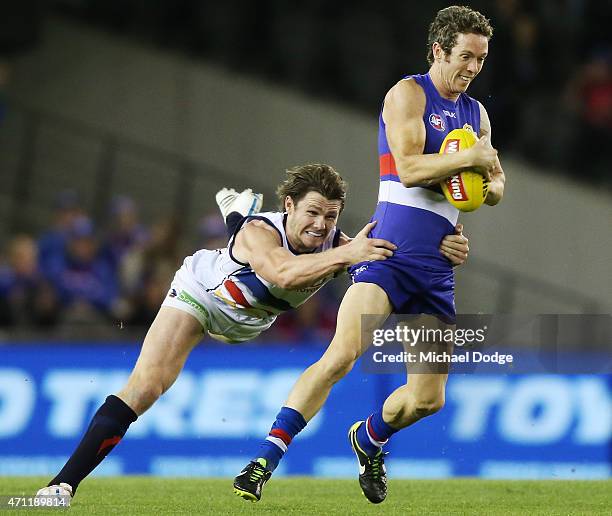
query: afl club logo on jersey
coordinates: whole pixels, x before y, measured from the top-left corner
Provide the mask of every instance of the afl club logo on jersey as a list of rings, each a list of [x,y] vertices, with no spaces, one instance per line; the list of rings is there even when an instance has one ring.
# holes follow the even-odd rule
[[[445,129],[445,125],[444,121],[440,115],[433,113],[429,116],[429,122],[433,128],[437,130],[438,131],[444,131]]]

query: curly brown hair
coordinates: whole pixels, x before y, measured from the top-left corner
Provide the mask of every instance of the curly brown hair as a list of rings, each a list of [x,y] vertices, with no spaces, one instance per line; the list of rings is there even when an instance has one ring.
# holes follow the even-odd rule
[[[491,39],[493,35],[493,29],[490,24],[490,20],[479,12],[465,6],[456,6],[456,5],[439,10],[429,28],[428,39],[428,50],[427,59],[430,66],[434,62],[432,46],[434,42],[438,42],[446,54],[450,54],[453,47],[455,46],[458,34],[479,34]]]
[[[296,204],[309,192],[313,191],[321,194],[329,200],[341,200],[341,211],[344,207],[347,184],[332,166],[324,164],[307,164],[298,166],[286,170],[287,178],[277,188],[276,193],[279,199],[281,211],[284,211],[284,201],[287,196],[291,197]]]

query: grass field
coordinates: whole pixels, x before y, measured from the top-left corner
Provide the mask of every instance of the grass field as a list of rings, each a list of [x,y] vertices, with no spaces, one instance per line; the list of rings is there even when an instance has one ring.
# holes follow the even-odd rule
[[[233,495],[231,479],[164,479],[153,477],[123,477],[113,478],[88,479],[80,486],[69,513],[93,515],[118,514],[124,515],[205,514],[223,515],[258,514],[319,514],[323,515],[418,514],[444,514],[487,515],[506,514],[527,515],[612,514],[612,481],[490,481],[474,479],[439,480],[390,480],[388,500],[379,505],[370,505],[362,495],[356,481],[304,478],[272,479],[265,489],[261,503],[249,503]],[[32,495],[46,480],[33,477],[0,477],[0,495]],[[57,510],[38,510],[34,514],[58,514]]]

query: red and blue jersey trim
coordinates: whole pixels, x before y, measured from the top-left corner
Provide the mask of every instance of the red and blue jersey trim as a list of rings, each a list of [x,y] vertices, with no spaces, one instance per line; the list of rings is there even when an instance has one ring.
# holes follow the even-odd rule
[[[293,308],[287,301],[278,298],[272,295],[265,284],[259,280],[256,275],[252,270],[243,270],[236,273],[234,277],[248,288],[256,299],[263,305],[282,311],[287,311]]]
[[[394,158],[390,151],[379,156],[379,161],[380,181],[394,181],[399,182],[400,180],[398,175]]]

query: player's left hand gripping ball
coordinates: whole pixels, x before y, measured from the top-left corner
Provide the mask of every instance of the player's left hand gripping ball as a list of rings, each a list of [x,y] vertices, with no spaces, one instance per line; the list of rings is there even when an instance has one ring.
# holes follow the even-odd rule
[[[481,174],[473,171],[463,171],[449,177],[441,183],[442,190],[445,196],[450,203],[461,211],[468,212],[476,210],[483,204],[488,192],[490,182],[484,178]],[[449,132],[441,145],[440,154],[444,154],[458,152],[466,149],[472,146],[476,143],[476,137],[474,133],[467,129],[455,129]]]

